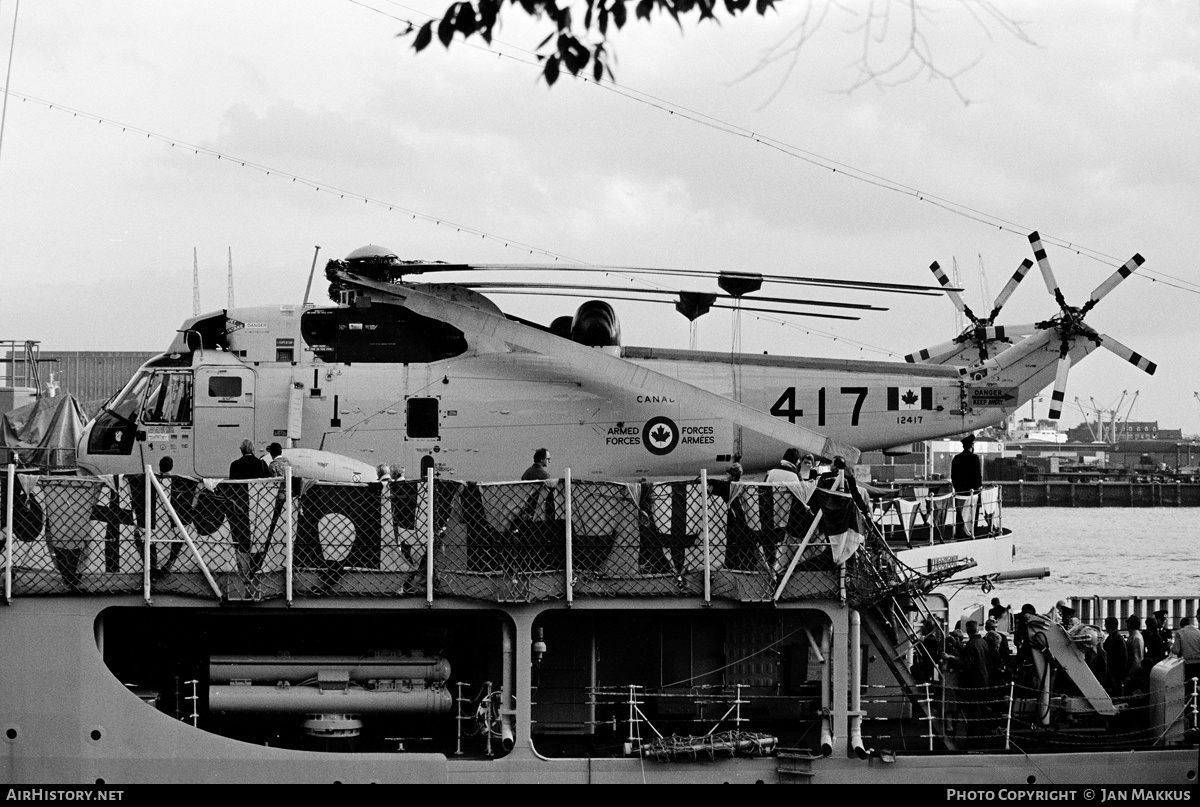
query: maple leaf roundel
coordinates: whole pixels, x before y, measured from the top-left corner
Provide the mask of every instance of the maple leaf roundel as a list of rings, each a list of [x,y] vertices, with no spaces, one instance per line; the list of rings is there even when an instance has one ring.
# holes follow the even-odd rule
[[[670,418],[659,416],[648,420],[642,430],[643,444],[650,453],[657,455],[664,455],[671,452],[678,444],[680,435],[679,428]]]

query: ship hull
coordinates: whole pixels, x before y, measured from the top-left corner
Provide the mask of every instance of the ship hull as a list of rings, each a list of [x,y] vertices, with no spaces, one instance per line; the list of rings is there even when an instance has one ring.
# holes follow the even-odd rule
[[[221,736],[150,707],[107,666],[101,648],[116,637],[105,636],[105,613],[116,605],[166,611],[180,604],[164,597],[148,608],[138,598],[77,596],[73,597],[16,597],[0,616],[0,739],[4,742],[0,779],[10,783],[63,783],[112,785],[138,783],[391,782],[396,783],[669,783],[738,782],[797,783],[1080,784],[1111,783],[1194,786],[1197,767],[1196,748],[1022,755],[1018,753],[899,753],[892,762],[875,755],[865,760],[836,754],[826,758],[790,753],[764,757],[663,762],[636,758],[544,758],[527,737],[505,754],[457,756],[441,752],[346,753],[278,748]],[[415,609],[407,605],[384,607],[347,604],[339,609],[346,621]],[[247,608],[211,608],[232,626]]]

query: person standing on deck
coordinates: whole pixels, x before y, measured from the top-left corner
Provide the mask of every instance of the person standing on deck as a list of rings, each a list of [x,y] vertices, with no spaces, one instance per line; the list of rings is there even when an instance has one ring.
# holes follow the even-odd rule
[[[522,473],[521,481],[527,481],[546,480],[550,478],[549,474],[546,468],[550,460],[549,454],[547,448],[542,447],[537,449],[534,453],[533,458],[533,464]]]
[[[948,666],[959,671],[957,698],[968,721],[968,735],[980,741],[988,736],[993,728],[992,719],[993,715],[992,704],[995,694],[992,688],[994,681],[991,673],[997,666],[991,647],[980,633],[978,622],[971,620],[966,623],[968,639],[957,655],[944,654],[943,659]]]
[[[251,536],[249,502],[249,487],[245,485],[230,486],[230,508],[229,517],[232,539],[234,544],[238,568],[244,577],[249,577],[254,573],[252,553],[253,540]],[[256,455],[253,441],[245,438],[240,445],[241,456],[230,464],[229,477],[232,480],[250,480],[268,477],[270,473],[267,464]]]
[[[1185,659],[1185,677],[1190,685],[1190,680],[1195,677],[1200,677],[1200,630],[1195,625],[1195,620],[1191,617],[1186,617],[1181,620],[1178,628],[1174,634],[1171,649],[1171,655]]]
[[[982,471],[980,459],[974,452],[975,438],[973,434],[968,434],[961,439],[963,450],[952,459],[951,466],[951,482],[956,495],[963,496],[976,492],[982,487]],[[968,531],[963,523],[963,509],[956,498],[956,538],[974,538],[974,528]],[[976,509],[972,507],[969,512],[974,513]]]
[[[1126,690],[1130,691],[1139,688],[1140,681],[1138,680],[1145,653],[1145,646],[1141,632],[1142,622],[1140,616],[1131,613],[1127,618],[1126,623],[1128,634],[1126,641],[1127,663],[1125,678],[1127,683]]]
[[[1128,667],[1128,657],[1125,641],[1120,632],[1120,620],[1113,615],[1105,618],[1105,629],[1108,635],[1103,644],[1108,667],[1110,687],[1107,692],[1111,696],[1118,696],[1122,694]]]

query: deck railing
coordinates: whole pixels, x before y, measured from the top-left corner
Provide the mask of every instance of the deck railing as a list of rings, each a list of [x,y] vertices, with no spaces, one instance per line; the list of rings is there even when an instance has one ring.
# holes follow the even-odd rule
[[[243,600],[316,596],[461,597],[511,603],[597,597],[687,596],[704,600],[770,601],[833,597],[869,598],[897,578],[883,536],[900,547],[965,536],[999,529],[999,517],[973,496],[877,502],[873,527],[863,521],[849,533],[842,518],[850,499],[806,486],[807,504],[785,487],[708,479],[705,473],[683,481],[625,483],[564,478],[532,482],[473,483],[433,478],[354,484],[319,483],[288,476],[247,481],[201,480],[152,473],[102,478],[18,473],[9,465],[2,487],[5,595],[142,592],[147,601],[156,593]],[[845,562],[865,540],[866,551],[847,567]]]

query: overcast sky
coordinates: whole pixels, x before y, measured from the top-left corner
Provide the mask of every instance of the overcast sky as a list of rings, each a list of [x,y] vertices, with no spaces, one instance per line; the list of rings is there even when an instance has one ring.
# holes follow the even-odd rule
[[[617,90],[565,78],[548,89],[529,54],[544,35],[508,9],[494,50],[460,44],[416,54],[398,32],[445,10],[443,0],[310,0],[306,2],[26,2],[19,13],[0,169],[0,339],[40,339],[44,349],[162,350],[192,309],[192,254],[199,251],[202,309],[225,307],[227,252],[232,247],[237,305],[299,303],[317,244],[324,262],[370,242],[387,246],[405,258],[458,261],[548,261],[737,270],[929,284],[928,264],[957,265],[967,302],[982,313],[1029,250],[1026,233],[1041,230],[1065,297],[1076,306],[1118,265],[1139,251],[1147,264],[1090,313],[1087,322],[1160,364],[1152,378],[1107,352],[1096,353],[1072,370],[1065,422],[1082,420],[1073,398],[1109,408],[1141,391],[1131,417],[1200,433],[1200,316],[1200,1],[1004,3],[1028,41],[987,15],[987,6],[930,0],[921,26],[938,68],[956,82],[902,71],[851,92],[864,42],[850,13],[835,7],[793,64],[755,69],[768,47],[788,37],[808,4],[783,0],[777,13],[699,25],[633,21],[615,37]],[[745,315],[742,336],[745,351],[895,360],[957,334],[954,310],[946,298],[869,295],[790,288],[791,293],[890,306],[851,323]],[[689,324],[669,308],[619,303],[625,344],[688,346]],[[1035,269],[1000,316],[1005,325],[1048,318],[1056,308]],[[579,299],[496,297],[512,313],[546,323],[575,309]],[[884,65],[902,50],[907,20],[899,11],[868,55]],[[698,323],[701,348],[729,349],[730,315],[715,311]],[[0,54],[7,60],[16,0],[0,0]]]

